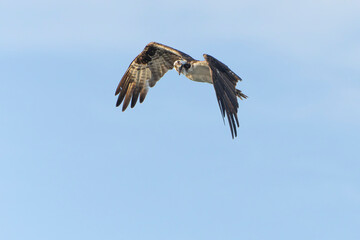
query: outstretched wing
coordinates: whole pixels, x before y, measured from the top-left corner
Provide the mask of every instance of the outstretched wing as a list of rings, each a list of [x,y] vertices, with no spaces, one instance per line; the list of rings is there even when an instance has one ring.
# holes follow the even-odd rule
[[[122,112],[126,109],[131,99],[131,108],[134,107],[140,95],[140,104],[144,101],[149,88],[154,86],[159,79],[169,70],[173,68],[173,65],[176,60],[183,59],[189,61],[194,60],[190,56],[182,52],[167,46],[154,42],[150,42],[144,49],[131,63],[121,80],[115,92],[115,96],[119,94],[116,106],[118,106],[123,102]]]
[[[237,136],[236,126],[239,127],[239,123],[237,115],[238,106],[237,95],[237,91],[241,91],[235,88],[238,81],[241,81],[241,78],[233,72],[224,64],[210,55],[204,54],[204,57],[209,66],[212,79],[220,109],[223,117],[227,116],[233,138]]]

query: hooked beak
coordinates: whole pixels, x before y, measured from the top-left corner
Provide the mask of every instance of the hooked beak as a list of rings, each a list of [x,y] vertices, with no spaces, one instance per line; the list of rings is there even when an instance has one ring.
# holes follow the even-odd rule
[[[179,68],[179,74],[180,76],[183,66],[182,64]]]

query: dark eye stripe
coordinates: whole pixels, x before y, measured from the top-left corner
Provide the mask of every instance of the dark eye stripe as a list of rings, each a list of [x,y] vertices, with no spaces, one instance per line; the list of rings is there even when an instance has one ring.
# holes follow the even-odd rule
[[[191,65],[188,63],[187,63],[183,65],[185,69],[189,69]]]

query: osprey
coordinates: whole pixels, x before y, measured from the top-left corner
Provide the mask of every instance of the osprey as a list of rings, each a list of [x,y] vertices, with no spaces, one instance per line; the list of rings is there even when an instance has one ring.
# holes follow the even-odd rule
[[[205,61],[199,61],[184,53],[168,46],[154,42],[150,42],[144,49],[131,63],[121,80],[115,92],[115,96],[119,94],[116,105],[117,108],[123,101],[122,111],[125,111],[131,101],[131,108],[134,107],[138,99],[143,102],[147,94],[149,87],[153,87],[168,70],[175,68],[179,75],[183,74],[192,81],[203,82],[213,84],[223,119],[224,119],[226,114],[231,130],[232,138],[237,136],[236,124],[239,128],[239,123],[237,115],[238,105],[237,96],[241,99],[248,97],[235,87],[237,82],[243,80],[224,64],[210,55],[203,54]]]

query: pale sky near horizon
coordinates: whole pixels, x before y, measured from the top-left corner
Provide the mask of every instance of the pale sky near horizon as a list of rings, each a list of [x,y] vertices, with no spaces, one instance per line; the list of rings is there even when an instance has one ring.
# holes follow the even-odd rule
[[[180,1],[16,1],[1,0],[0,8],[0,239],[13,240],[68,239],[181,240],[186,239],[317,240],[360,239],[360,30],[360,1]],[[240,103],[238,137],[232,141],[228,123],[224,125],[212,85],[191,82],[174,71],[169,72],[149,91],[145,102],[123,112],[115,106],[115,88],[130,63],[149,41],[155,41],[174,47],[200,60],[204,52],[212,55],[225,63],[244,80],[236,86],[250,97]]]

